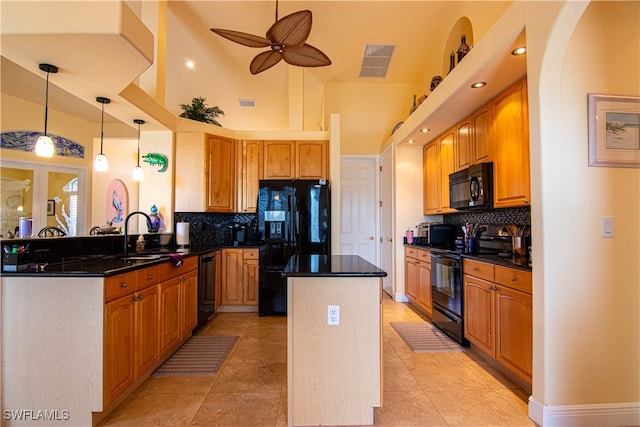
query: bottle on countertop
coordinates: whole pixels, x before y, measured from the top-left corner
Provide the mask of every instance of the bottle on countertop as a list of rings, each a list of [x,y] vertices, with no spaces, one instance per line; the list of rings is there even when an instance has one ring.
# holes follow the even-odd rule
[[[406,240],[408,244],[412,244],[413,243],[413,239],[414,235],[413,230],[409,229],[408,229],[406,233]]]
[[[140,234],[136,242],[136,252],[139,253],[144,252],[146,246],[146,242],[142,234]]]

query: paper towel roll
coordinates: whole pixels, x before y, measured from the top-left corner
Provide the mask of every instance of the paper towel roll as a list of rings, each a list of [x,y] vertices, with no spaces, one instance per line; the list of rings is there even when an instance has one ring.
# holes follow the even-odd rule
[[[176,244],[180,246],[189,246],[189,222],[177,222],[176,225]]]

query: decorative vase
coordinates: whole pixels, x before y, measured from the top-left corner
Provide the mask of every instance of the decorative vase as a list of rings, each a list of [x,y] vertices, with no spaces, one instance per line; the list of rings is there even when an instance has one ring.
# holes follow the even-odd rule
[[[151,227],[148,232],[158,232],[162,224],[162,219],[158,213],[158,209],[156,205],[153,205],[150,210],[151,212],[149,216],[150,217]]]
[[[437,75],[433,77],[431,82],[430,89],[432,91],[434,91],[437,86],[441,83],[443,79],[442,76],[438,75]]]
[[[457,51],[457,57],[458,63],[468,54],[471,48],[469,46],[466,42],[466,35],[463,34],[461,37],[461,43]]]
[[[455,53],[452,51],[450,55],[450,59],[449,70],[447,74],[451,73],[455,66]]]

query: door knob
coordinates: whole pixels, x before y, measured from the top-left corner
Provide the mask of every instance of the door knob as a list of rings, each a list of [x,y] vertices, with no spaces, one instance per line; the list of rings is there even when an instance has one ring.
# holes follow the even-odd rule
[[[374,236],[370,236],[368,239],[368,240],[373,241],[374,240]]]

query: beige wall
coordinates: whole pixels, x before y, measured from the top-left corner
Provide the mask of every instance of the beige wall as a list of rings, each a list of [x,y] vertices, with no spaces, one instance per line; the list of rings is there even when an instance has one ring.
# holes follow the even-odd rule
[[[544,72],[560,72],[541,82],[541,103],[546,108],[541,116],[540,166],[542,174],[539,206],[544,221],[543,230],[544,247],[535,244],[534,254],[542,256],[544,271],[535,270],[536,282],[544,281],[544,331],[544,384],[538,383],[538,392],[542,391],[546,405],[640,402],[640,244],[640,169],[601,167],[587,167],[587,92],[640,96],[639,64],[640,38],[638,24],[640,2],[597,2],[589,5],[570,39],[562,62],[544,67]],[[615,239],[603,239],[600,235],[600,219],[612,215],[615,219]]]
[[[364,83],[353,84],[327,83],[325,87],[325,115],[338,112],[341,116],[341,133],[342,143],[341,154],[379,154],[382,144],[391,134],[393,128],[399,121],[403,121],[407,117],[412,104],[412,98],[414,85],[404,84],[392,84],[384,85]]]

